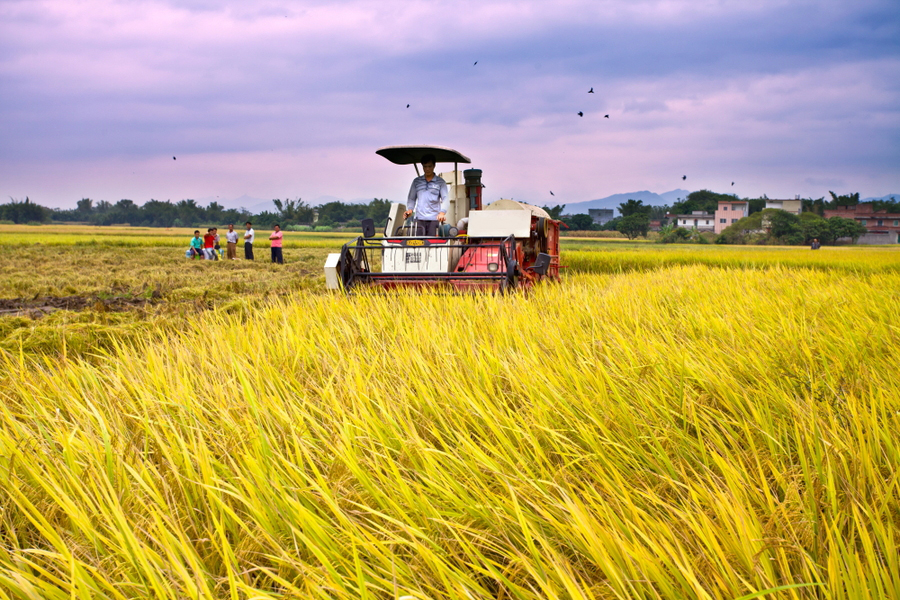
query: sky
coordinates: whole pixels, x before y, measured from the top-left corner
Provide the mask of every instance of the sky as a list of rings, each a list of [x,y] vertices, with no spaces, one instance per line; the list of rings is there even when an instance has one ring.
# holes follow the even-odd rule
[[[486,200],[504,197],[540,204],[573,203],[636,190],[708,189],[747,197],[794,198],[858,192],[864,197],[900,193],[900,3],[896,0],[575,0],[498,2],[433,0],[263,1],[168,0],[0,0],[0,202],[28,198],[46,206],[73,208],[77,200],[218,200],[227,205],[240,197],[362,200],[376,197],[402,201],[415,174],[411,166],[395,166],[374,153],[387,145],[424,144],[452,147],[472,158],[472,167],[483,169]]]

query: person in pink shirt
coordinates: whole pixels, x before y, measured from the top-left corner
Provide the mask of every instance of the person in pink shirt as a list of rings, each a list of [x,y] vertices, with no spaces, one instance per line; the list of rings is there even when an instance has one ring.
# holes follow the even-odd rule
[[[274,224],[274,232],[269,237],[271,244],[271,259],[273,263],[283,264],[283,258],[282,247],[283,235],[278,224]]]

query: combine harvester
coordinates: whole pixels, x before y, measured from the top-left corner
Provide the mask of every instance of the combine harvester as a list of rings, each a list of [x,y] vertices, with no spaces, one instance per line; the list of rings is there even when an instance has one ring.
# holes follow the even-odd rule
[[[392,202],[383,237],[377,237],[372,219],[363,220],[363,236],[344,245],[340,253],[329,254],[325,266],[326,288],[350,292],[359,286],[437,288],[464,291],[484,290],[504,292],[529,288],[542,279],[559,280],[559,221],[554,220],[541,208],[503,198],[482,208],[482,170],[466,169],[460,178],[458,163],[471,163],[470,159],[455,150],[434,146],[392,146],[379,149],[377,153],[395,164],[417,166],[425,154],[434,154],[437,163],[455,163],[453,172],[438,174],[447,182],[450,200],[445,222],[434,237],[420,236],[413,218],[403,221],[406,205]]]

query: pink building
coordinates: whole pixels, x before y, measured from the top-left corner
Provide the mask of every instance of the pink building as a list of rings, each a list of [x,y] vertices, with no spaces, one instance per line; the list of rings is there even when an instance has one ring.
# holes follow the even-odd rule
[[[736,199],[732,201],[719,201],[717,209],[715,213],[715,233],[719,234],[727,227],[736,222],[740,219],[749,215],[749,202]]]

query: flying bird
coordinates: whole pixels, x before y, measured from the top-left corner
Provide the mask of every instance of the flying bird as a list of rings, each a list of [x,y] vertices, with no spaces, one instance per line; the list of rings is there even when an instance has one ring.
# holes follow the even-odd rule
[[[583,112],[580,111],[577,113],[579,117],[583,117]]]
[[[588,92],[589,93],[594,93],[593,87],[592,86]]]
[[[682,179],[685,180],[686,180],[686,175],[683,175]]]
[[[173,156],[173,160],[176,160],[176,158],[177,157]]]
[[[607,113],[605,116],[604,114],[604,118],[607,118],[608,120],[609,116]]]
[[[551,191],[550,190],[550,195],[553,196],[555,196],[555,194]]]
[[[410,104],[408,104],[407,103],[406,108],[409,108],[410,106]]]
[[[731,185],[734,186],[734,182],[732,182]]]
[[[477,65],[478,63],[477,59],[473,64],[473,66]]]

